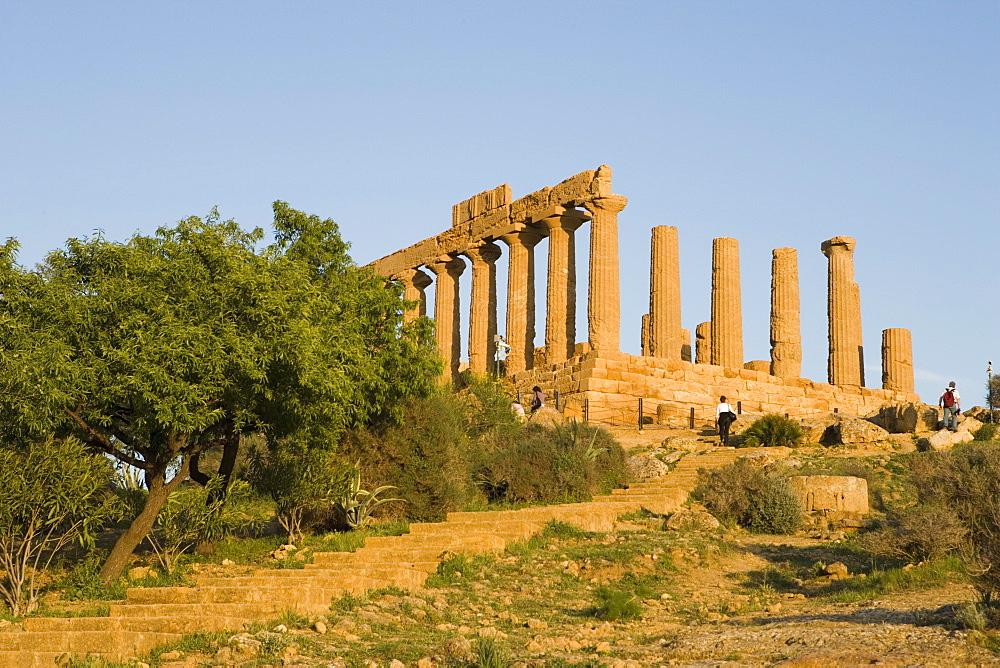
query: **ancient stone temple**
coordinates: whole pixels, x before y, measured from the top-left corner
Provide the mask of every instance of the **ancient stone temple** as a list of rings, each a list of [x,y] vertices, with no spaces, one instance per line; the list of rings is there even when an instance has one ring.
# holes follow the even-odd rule
[[[460,371],[506,374],[521,392],[539,384],[551,398],[558,391],[563,413],[596,420],[636,423],[639,409],[666,422],[711,418],[720,393],[752,412],[779,412],[802,418],[835,410],[867,415],[887,401],[915,401],[909,330],[894,328],[883,330],[883,388],[864,388],[860,299],[853,269],[854,239],[836,236],[820,245],[828,260],[829,384],[801,378],[802,351],[797,251],[789,247],[772,252],[770,361],[744,360],[739,241],[720,237],[713,241],[710,319],[696,325],[693,363],[690,332],[681,321],[679,228],[660,224],[651,230],[649,309],[642,322],[641,356],[620,352],[619,218],[628,200],[612,191],[610,167],[601,166],[515,200],[507,184],[482,193],[453,206],[451,228],[370,263],[373,270],[401,284],[409,304],[404,319],[427,315],[425,290],[434,284],[433,314],[439,353],[446,364],[442,382],[460,383]],[[498,314],[497,264],[507,267],[506,314]],[[578,233],[587,232],[588,276],[577,276]],[[535,252],[547,254],[547,275],[535,276]],[[577,312],[586,309],[586,341],[578,341]],[[510,348],[501,364],[497,361],[497,335],[502,333]],[[545,324],[536,322],[536,295],[545,299]],[[462,305],[460,284],[469,279],[470,304]],[[586,279],[586,291],[577,288]]]

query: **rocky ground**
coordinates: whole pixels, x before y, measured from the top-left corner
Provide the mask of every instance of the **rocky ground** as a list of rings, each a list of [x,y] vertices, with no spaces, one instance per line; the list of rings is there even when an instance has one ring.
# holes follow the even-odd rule
[[[291,615],[254,633],[205,636],[202,646],[160,655],[161,665],[432,666],[461,665],[568,666],[839,666],[846,665],[925,666],[1000,665],[1000,657],[982,646],[984,636],[960,629],[955,606],[974,599],[974,593],[958,574],[932,576],[923,565],[914,568],[913,590],[866,591],[865,565],[848,544],[809,537],[768,537],[712,533],[664,531],[660,517],[634,517],[609,534],[586,534],[568,527],[556,527],[495,557],[450,558],[422,591],[378,591],[363,599],[348,597],[335,603],[329,615],[307,619]],[[609,620],[601,612],[600,592],[625,592],[636,604],[640,618]],[[825,565],[843,563],[849,572],[844,580],[825,575]]]

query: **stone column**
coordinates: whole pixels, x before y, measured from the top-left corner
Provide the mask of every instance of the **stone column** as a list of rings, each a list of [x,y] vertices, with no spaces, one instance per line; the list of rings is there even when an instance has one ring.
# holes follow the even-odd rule
[[[648,313],[642,315],[641,321],[640,340],[642,356],[651,356],[650,335],[650,316]]]
[[[465,262],[459,258],[448,255],[444,255],[427,266],[437,275],[434,306],[435,330],[439,353],[445,364],[443,380],[453,382],[457,380],[461,350],[460,327],[459,277],[465,269]]]
[[[653,228],[651,244],[650,299],[649,315],[650,319],[650,356],[677,360],[682,358],[680,277],[677,227],[660,225]]]
[[[681,361],[692,362],[691,332],[687,329],[683,328],[679,331],[681,332],[680,339]]]
[[[576,212],[566,212],[565,214],[549,217],[538,222],[548,230],[548,271],[545,345],[547,364],[561,362],[573,356],[576,340],[576,277],[575,254],[575,231],[585,220]]]
[[[627,205],[627,198],[618,194],[589,201],[586,206],[593,216],[591,225],[588,303],[588,330],[590,346],[594,350],[620,351],[620,300],[618,236],[617,214]]]
[[[495,358],[496,346],[494,338],[497,332],[496,260],[501,256],[500,248],[492,243],[484,243],[465,252],[472,264],[472,277],[468,349],[469,367],[471,371],[478,374],[493,373],[495,369]]]
[[[732,238],[715,238],[713,242],[711,318],[711,363],[729,368],[738,369],[743,368],[743,352],[740,271],[738,240]]]
[[[695,363],[700,364],[711,364],[711,330],[712,322],[701,322],[696,326],[695,335]]]
[[[778,377],[791,378],[801,377],[801,361],[802,357],[801,342],[799,285],[797,261],[797,251],[793,248],[785,248],[773,249],[772,256],[771,307],[770,324],[771,357],[770,374]]]
[[[535,230],[527,229],[503,235],[501,239],[509,246],[508,291],[507,300],[506,339],[510,348],[506,360],[506,374],[512,375],[533,367],[535,330],[534,267],[534,246],[544,237]]]
[[[890,328],[882,331],[882,389],[906,393],[914,393],[914,375],[912,357],[911,331],[904,328]]]
[[[392,277],[404,286],[404,299],[416,303],[412,307],[405,310],[403,314],[404,322],[409,322],[417,317],[426,315],[426,303],[425,288],[431,285],[433,281],[430,277],[418,268],[413,268],[400,273]]]
[[[864,386],[862,331],[859,290],[854,278],[853,253],[856,243],[852,237],[838,236],[822,243],[821,250],[829,258],[828,281],[828,330],[829,334],[828,381],[834,385]]]

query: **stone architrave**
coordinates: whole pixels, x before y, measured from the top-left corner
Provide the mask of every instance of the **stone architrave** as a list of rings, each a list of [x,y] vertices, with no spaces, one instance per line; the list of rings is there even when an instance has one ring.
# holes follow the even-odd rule
[[[403,311],[404,322],[408,322],[418,317],[426,315],[426,301],[425,288],[431,285],[433,281],[429,276],[418,268],[413,268],[391,277],[404,285],[404,299],[415,303],[412,307]]]
[[[821,250],[829,258],[828,279],[828,330],[829,334],[828,381],[833,385],[864,386],[864,376],[861,314],[859,288],[854,279],[853,253],[856,243],[854,239],[846,236],[837,236],[822,243]]]
[[[733,238],[715,238],[713,242],[711,319],[711,364],[736,369],[743,369],[743,345],[739,248],[738,241]]]
[[[506,327],[506,339],[510,348],[506,358],[506,374],[512,375],[533,367],[534,355],[535,321],[534,248],[543,237],[539,230],[532,228],[524,228],[519,231],[506,234],[499,238],[509,246],[508,285]]]
[[[574,210],[566,210],[559,206],[560,212],[535,222],[548,230],[548,251],[546,328],[545,339],[546,360],[549,365],[573,357],[576,340],[576,267],[575,232],[587,219],[586,215]]]
[[[770,317],[770,330],[771,352],[770,375],[787,378],[796,378],[801,376],[802,350],[801,345],[799,281],[798,275],[797,250],[785,247],[772,250],[771,312]]]
[[[591,199],[585,205],[592,215],[590,238],[590,252],[588,306],[588,332],[591,349],[598,351],[605,350],[617,352],[620,347],[620,280],[618,230],[618,214],[627,204],[627,198],[618,194]]]
[[[695,364],[711,364],[711,331],[712,323],[710,321],[700,323],[696,326],[695,335]]]
[[[465,262],[459,258],[448,255],[444,255],[427,266],[437,276],[434,307],[435,329],[439,353],[445,364],[443,375],[445,381],[457,382],[461,350],[460,319],[459,279],[466,266]]]
[[[678,233],[676,227],[661,225],[652,229],[651,247],[649,324],[650,340],[649,356],[670,359],[681,359],[681,305]]]
[[[905,393],[914,393],[914,374],[912,356],[912,343],[910,330],[903,328],[889,328],[882,331],[882,389]]]
[[[478,374],[493,373],[495,368],[495,361],[497,325],[496,263],[501,254],[500,248],[492,243],[484,243],[466,252],[472,265],[468,351],[469,367],[471,371]]]

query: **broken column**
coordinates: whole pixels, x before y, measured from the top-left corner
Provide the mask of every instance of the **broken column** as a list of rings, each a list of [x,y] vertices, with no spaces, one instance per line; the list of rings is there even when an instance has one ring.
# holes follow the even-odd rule
[[[500,247],[492,243],[484,243],[465,252],[472,262],[472,276],[469,332],[468,345],[469,367],[472,372],[482,374],[494,372],[495,360],[497,325],[496,261],[501,255]]]
[[[771,353],[770,375],[787,378],[796,378],[801,376],[802,350],[801,345],[799,283],[797,261],[797,251],[793,248],[785,248],[773,249],[772,256],[771,309],[770,322]]]
[[[914,372],[913,367],[911,334],[910,330],[903,328],[889,328],[882,331],[882,389],[905,393],[914,393]]]
[[[426,301],[425,288],[431,285],[433,281],[427,274],[416,267],[396,274],[392,278],[400,282],[404,289],[404,299],[414,303],[411,307],[404,310],[403,315],[404,322],[409,322],[417,317],[426,315]]]
[[[695,363],[700,364],[711,364],[711,322],[703,322],[696,325],[695,336]]]
[[[711,364],[737,369],[743,368],[743,350],[739,250],[738,241],[733,238],[715,238],[713,242],[712,277],[711,325]]]
[[[837,236],[822,243],[821,250],[829,258],[828,281],[828,337],[829,341],[828,382],[834,385],[864,386],[864,378],[861,315],[859,289],[854,280],[853,252],[856,244],[855,239],[845,236]]]
[[[461,350],[460,339],[460,316],[459,279],[465,268],[465,262],[459,258],[448,255],[444,255],[427,266],[436,274],[434,314],[435,320],[435,334],[437,339],[439,353],[445,364],[443,379],[457,382]]]
[[[592,215],[591,228],[588,303],[588,331],[591,348],[595,350],[620,351],[620,301],[618,237],[618,213],[627,205],[627,198],[618,194],[587,201],[586,206]]]
[[[548,230],[548,264],[546,329],[545,338],[546,362],[550,364],[563,361],[573,356],[576,340],[576,277],[575,254],[575,230],[587,220],[587,216],[580,212],[559,207],[560,211],[537,222]]]
[[[677,227],[661,225],[653,228],[651,244],[649,329],[649,356],[671,359],[682,359],[681,350],[683,343],[681,339],[681,308],[678,236]]]
[[[544,237],[536,229],[524,228],[522,230],[505,234],[501,238],[509,247],[508,285],[506,327],[506,339],[510,348],[506,358],[506,374],[512,375],[533,367],[535,327],[534,262],[534,247]]]

